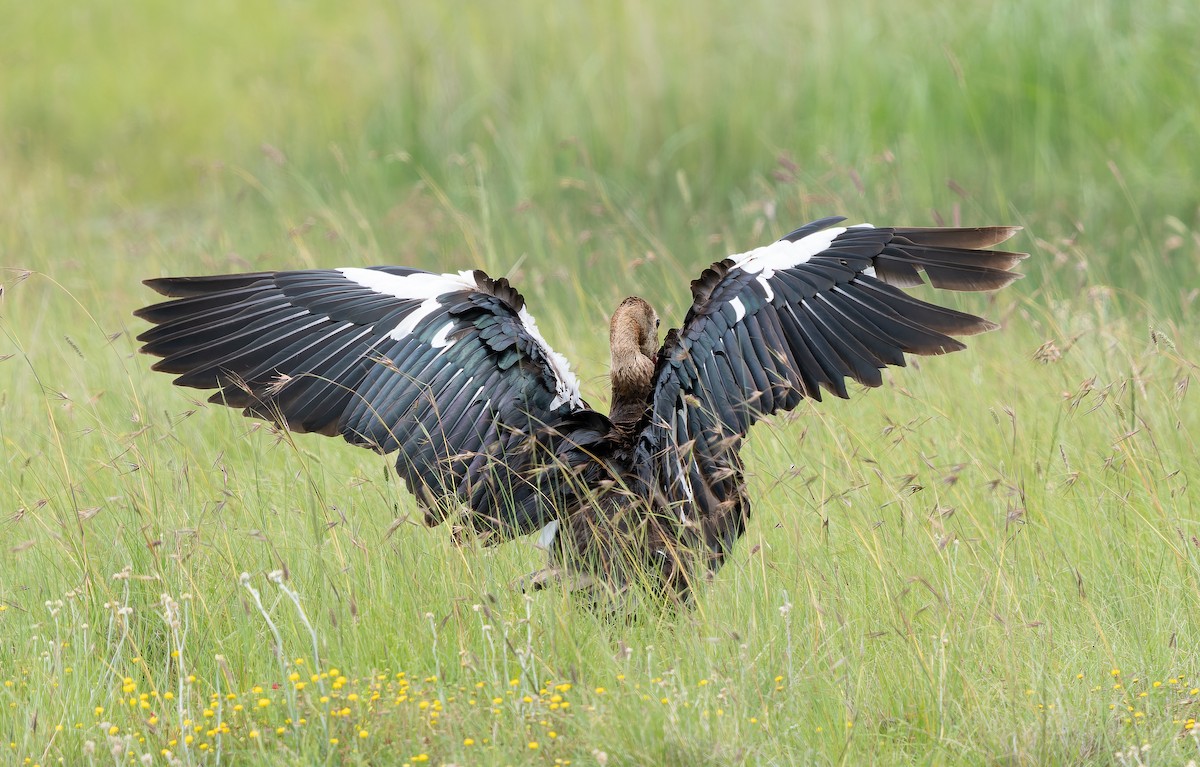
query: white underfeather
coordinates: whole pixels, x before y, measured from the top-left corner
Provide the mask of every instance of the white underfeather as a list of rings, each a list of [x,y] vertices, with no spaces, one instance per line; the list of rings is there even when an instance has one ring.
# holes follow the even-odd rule
[[[873,278],[876,277],[876,272],[874,266],[869,266],[864,268],[861,273]],[[848,227],[851,229],[871,229],[875,228],[872,224],[866,223],[862,223]]]
[[[696,508],[696,502],[694,492],[690,482],[690,475],[684,467],[682,461],[682,456],[679,450],[676,450],[675,455],[677,475],[677,481],[681,484],[688,503],[679,509],[680,523],[686,525],[688,521],[687,516],[687,510]],[[679,400],[680,406],[679,418],[686,422],[689,416],[687,398],[683,397]],[[695,459],[690,459],[690,463]]]
[[[541,347],[550,363],[556,382],[556,394],[550,406],[551,411],[568,402],[575,408],[582,407],[582,397],[578,378],[571,369],[568,362],[564,356],[554,351],[542,336],[533,317],[523,306],[519,313],[519,317],[526,330]]]
[[[764,291],[766,301],[773,301],[774,296],[774,292],[769,282],[769,277],[765,275],[760,274],[756,279],[762,287]]]
[[[430,343],[434,347],[444,350],[452,345],[456,341],[450,341],[448,337],[455,327],[455,322],[449,321],[440,329],[436,333]]]
[[[690,482],[690,476],[684,467],[678,453],[676,454],[677,463],[677,468],[681,484],[688,502],[688,506],[682,506],[679,511],[680,515],[680,523],[686,525],[688,521],[687,514],[687,509],[691,508],[695,508],[696,504],[694,492]]]
[[[740,298],[741,297],[735,297],[729,302],[735,311],[735,321],[739,322],[746,316],[746,310],[744,305]]]
[[[535,546],[544,550],[549,550],[555,539],[558,530],[559,524],[558,520],[553,520],[542,528],[538,536]]]

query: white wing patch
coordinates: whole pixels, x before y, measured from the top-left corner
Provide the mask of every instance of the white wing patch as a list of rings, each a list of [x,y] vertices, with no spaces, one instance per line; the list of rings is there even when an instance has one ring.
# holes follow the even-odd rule
[[[479,290],[472,271],[462,271],[455,274],[434,274],[421,272],[403,276],[372,269],[349,267],[337,270],[349,280],[380,294],[391,295],[403,300],[421,300],[420,306],[409,314],[388,334],[391,339],[401,340],[412,333],[421,321],[436,311],[441,305],[440,297],[450,293]]]
[[[519,313],[519,317],[526,330],[543,350],[550,363],[556,382],[556,395],[550,406],[551,411],[568,402],[575,408],[582,407],[583,403],[578,378],[571,369],[566,358],[552,349],[540,333],[535,319],[523,306]]]
[[[793,268],[808,261],[814,256],[828,248],[836,237],[847,230],[843,227],[834,227],[813,233],[794,242],[781,240],[745,253],[732,256],[733,264],[747,272],[761,274],[768,279],[776,271]]]
[[[730,256],[736,268],[757,275],[756,279],[762,287],[767,301],[773,300],[775,294],[769,282],[775,272],[796,267],[807,262],[814,256],[829,248],[837,237],[846,231],[848,227],[833,227],[810,234],[796,241],[781,240],[748,252]],[[744,316],[745,310],[739,299],[729,302],[734,306],[739,321]],[[874,228],[869,224],[859,224],[848,228]],[[863,272],[874,276],[874,269],[869,267]]]
[[[391,339],[400,340],[412,334],[419,324],[442,306],[442,298],[451,293],[479,291],[479,286],[472,271],[461,271],[457,273],[437,274],[420,272],[401,276],[377,270],[351,267],[337,270],[348,279],[375,292],[405,300],[420,300],[420,305],[406,316],[388,335]],[[542,349],[551,367],[555,380],[555,397],[550,407],[555,410],[566,402],[577,408],[583,404],[578,378],[571,370],[565,357],[552,349],[539,332],[535,318],[523,307],[519,312],[519,318],[525,330]],[[456,343],[448,337],[454,328],[454,322],[449,322],[432,337],[431,345],[444,350]]]

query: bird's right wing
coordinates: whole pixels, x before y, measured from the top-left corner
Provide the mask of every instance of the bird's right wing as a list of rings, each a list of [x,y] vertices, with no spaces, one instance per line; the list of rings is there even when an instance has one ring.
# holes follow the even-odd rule
[[[144,352],[161,357],[154,369],[178,375],[175,384],[218,390],[209,401],[237,407],[296,431],[343,436],[347,441],[385,453],[398,452],[397,470],[426,509],[427,522],[436,523],[452,508],[462,509],[464,524],[499,541],[536,530],[553,520],[557,512],[537,463],[542,457],[534,444],[555,422],[589,411],[565,359],[547,346],[520,294],[503,279],[492,279],[480,271],[438,275],[401,266],[276,272],[147,280],[148,286],[174,299],[135,312],[156,326],[138,336]],[[569,435],[553,435],[555,449],[570,450]],[[563,423],[588,423],[577,417]]]
[[[1016,228],[947,229],[840,227],[836,218],[810,223],[773,244],[717,262],[692,283],[694,302],[681,329],[670,331],[659,354],[647,420],[638,442],[638,462],[649,474],[645,480],[662,491],[682,524],[698,520],[716,556],[740,534],[745,520],[738,449],[750,426],[764,415],[793,408],[806,396],[820,400],[822,388],[846,398],[846,377],[872,387],[882,384],[881,368],[905,364],[905,354],[940,354],[965,348],[955,337],[982,332],[997,327],[984,319],[927,303],[897,289],[923,284],[921,271],[936,288],[971,291],[999,289],[1021,276],[1008,271],[1026,255],[989,249],[1014,234]]]

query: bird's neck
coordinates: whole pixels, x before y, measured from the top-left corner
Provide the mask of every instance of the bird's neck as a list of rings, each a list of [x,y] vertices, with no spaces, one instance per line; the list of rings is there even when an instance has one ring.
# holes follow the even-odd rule
[[[609,417],[615,428],[622,431],[631,430],[641,419],[645,412],[647,406],[646,399],[626,397],[619,394],[617,387],[614,387]]]
[[[640,420],[647,406],[650,391],[654,365],[651,359],[642,353],[638,345],[635,333],[627,331],[615,323],[610,338],[611,364],[610,374],[612,393],[609,419],[619,428],[630,428]]]

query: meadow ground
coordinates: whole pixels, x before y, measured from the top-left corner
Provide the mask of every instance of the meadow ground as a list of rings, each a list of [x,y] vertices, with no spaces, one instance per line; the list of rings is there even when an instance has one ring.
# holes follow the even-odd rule
[[[377,4],[4,2],[0,2],[0,743],[2,764],[1183,764],[1200,756],[1192,725],[1200,710],[1200,526],[1196,393],[1200,236],[1199,4],[1024,0],[957,5],[869,0],[828,3],[713,2],[678,12],[637,3]],[[996,296],[946,299],[1005,323],[958,354],[893,371],[882,389],[805,407],[754,430],[748,449],[756,516],[735,555],[690,611],[613,625],[554,591],[528,600],[507,585],[540,563],[532,545],[454,548],[444,529],[426,530],[384,458],[319,437],[288,437],[172,386],[136,353],[134,310],[154,299],[139,281],[167,274],[390,263],[442,270],[482,267],[519,285],[552,344],[572,359],[593,402],[606,400],[606,313],[630,292],[652,300],[669,326],[686,311],[687,281],[713,260],[769,241],[800,222],[835,213],[880,224],[1019,223],[1028,277]]]

